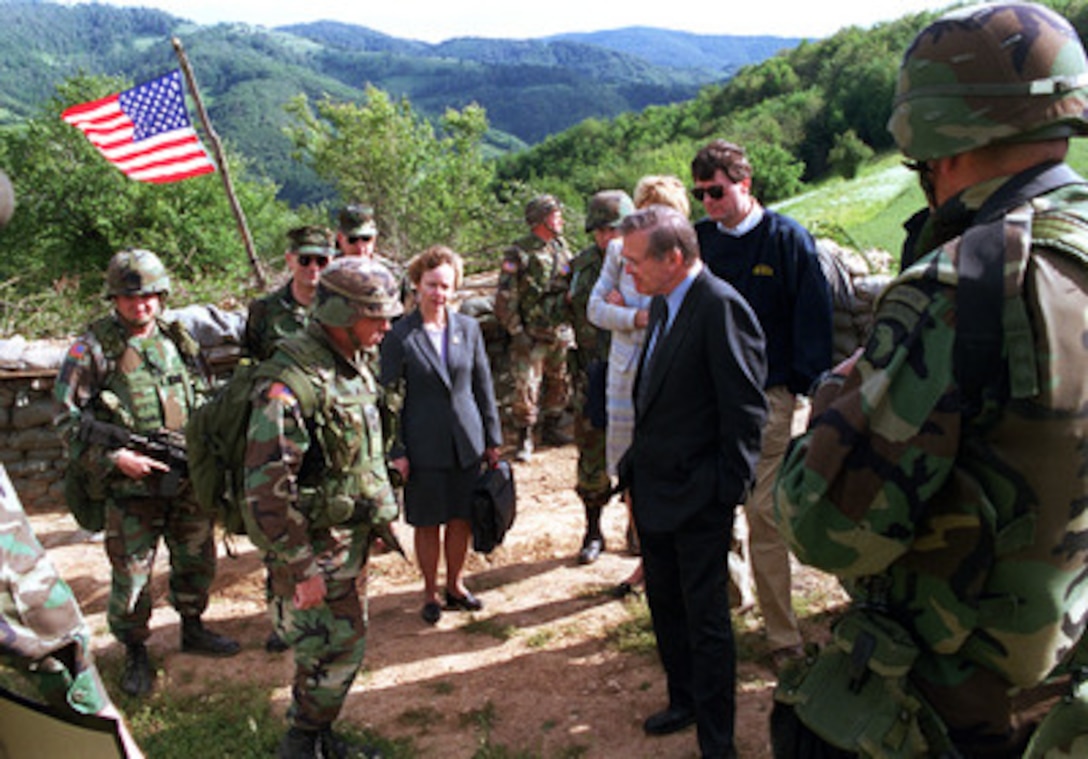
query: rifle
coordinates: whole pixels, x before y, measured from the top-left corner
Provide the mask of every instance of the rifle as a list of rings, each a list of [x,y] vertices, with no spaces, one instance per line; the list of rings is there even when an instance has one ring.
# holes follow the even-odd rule
[[[170,471],[161,475],[157,487],[157,495],[169,498],[176,497],[180,491],[182,480],[188,476],[188,460],[184,432],[165,430],[143,434],[134,432],[122,426],[100,421],[86,415],[81,418],[78,438],[85,443],[100,445],[111,450],[127,448],[160,461],[170,467]]]
[[[372,546],[376,538],[380,539],[386,547],[397,552],[407,561],[409,560],[403,547],[392,527],[392,523],[382,523],[371,528],[369,541]]]

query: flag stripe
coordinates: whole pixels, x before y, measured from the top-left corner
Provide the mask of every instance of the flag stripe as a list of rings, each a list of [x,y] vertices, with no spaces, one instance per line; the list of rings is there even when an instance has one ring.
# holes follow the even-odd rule
[[[80,130],[108,161],[134,180],[160,183],[174,181],[213,172],[215,168],[195,131],[190,124],[181,88],[180,71],[174,71],[158,79],[143,83],[129,90],[68,108],[61,115],[62,119]]]

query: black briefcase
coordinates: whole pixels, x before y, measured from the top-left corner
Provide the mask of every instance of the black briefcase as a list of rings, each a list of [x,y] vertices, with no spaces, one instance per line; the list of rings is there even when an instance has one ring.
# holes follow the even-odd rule
[[[508,461],[500,460],[496,469],[485,468],[477,478],[472,497],[472,530],[474,551],[486,554],[502,543],[516,516],[516,495],[513,471]]]

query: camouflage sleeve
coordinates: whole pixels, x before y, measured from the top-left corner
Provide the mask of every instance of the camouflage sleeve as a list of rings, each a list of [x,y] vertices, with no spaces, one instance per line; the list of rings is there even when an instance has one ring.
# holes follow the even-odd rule
[[[496,318],[506,331],[513,336],[522,332],[524,327],[520,313],[520,296],[521,276],[523,268],[522,252],[516,248],[510,248],[504,254],[499,276],[494,308]]]
[[[297,582],[306,579],[319,571],[314,559],[309,534],[309,521],[299,508],[298,475],[304,455],[311,443],[299,402],[287,384],[279,381],[266,381],[258,384],[248,426],[244,466],[247,532],[259,548],[272,554],[275,560],[288,566]]]
[[[900,283],[892,286],[880,304],[871,338],[852,372],[841,382],[823,383],[814,395],[813,420],[806,434],[797,440],[781,466],[776,485],[776,510],[780,529],[800,561],[847,578],[880,572],[897,559],[915,539],[915,526],[927,502],[940,488],[951,471],[960,438],[960,419],[952,367],[954,317],[947,290],[932,283]]]
[[[110,451],[102,446],[75,444],[83,413],[90,413],[91,402],[99,395],[101,382],[99,364],[97,358],[101,350],[92,336],[88,334],[75,341],[65,355],[54,384],[54,398],[59,408],[56,424],[61,435],[67,442],[73,455],[81,456],[88,471],[96,472],[103,476],[107,475],[114,467]]]
[[[110,702],[94,667],[89,648],[90,634],[71,589],[60,576],[33,532],[4,468],[0,464],[0,652],[15,657],[47,701],[86,714],[95,714]]]

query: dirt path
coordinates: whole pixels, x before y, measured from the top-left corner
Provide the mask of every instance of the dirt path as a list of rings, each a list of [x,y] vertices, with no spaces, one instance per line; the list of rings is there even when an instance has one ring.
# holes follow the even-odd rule
[[[393,553],[373,558],[369,582],[370,626],[365,667],[349,695],[342,718],[374,729],[389,737],[411,736],[421,757],[469,758],[481,743],[480,722],[491,723],[491,742],[544,757],[688,758],[697,755],[694,730],[663,738],[646,738],[641,729],[642,718],[665,705],[664,679],[656,657],[618,652],[606,642],[606,633],[631,616],[627,607],[606,592],[634,568],[636,559],[610,551],[591,567],[578,566],[574,560],[584,526],[581,506],[573,491],[574,449],[542,450],[530,465],[516,465],[520,515],[505,544],[488,557],[470,556],[468,584],[486,604],[478,615],[446,612],[435,628],[420,621],[421,583],[417,570]],[[258,555],[245,539],[236,545],[237,558],[221,558],[208,619],[243,642],[243,653],[229,660],[207,660],[178,653],[178,618],[166,603],[165,551],[161,552],[155,580],[156,604],[150,650],[161,672],[157,685],[196,690],[214,688],[216,682],[246,680],[274,685],[274,707],[280,712],[287,706],[290,654],[268,655],[262,647],[268,629],[263,602],[263,573]],[[108,633],[105,620],[109,570],[101,543],[84,540],[69,516],[57,513],[33,516],[34,527],[79,598],[95,636],[96,652],[106,662],[119,660],[122,651]],[[774,674],[759,661],[767,649],[759,634],[759,614],[750,614],[736,622],[739,654],[737,745],[741,758],[770,757],[767,731]],[[799,607],[816,612],[843,599],[828,578],[804,569],[797,578]],[[618,551],[624,544],[625,511],[617,500],[605,510],[605,540]],[[813,638],[824,634],[819,615],[806,625]],[[411,529],[399,524],[402,540],[410,547]]]

